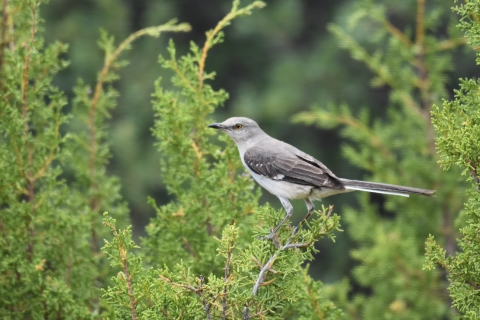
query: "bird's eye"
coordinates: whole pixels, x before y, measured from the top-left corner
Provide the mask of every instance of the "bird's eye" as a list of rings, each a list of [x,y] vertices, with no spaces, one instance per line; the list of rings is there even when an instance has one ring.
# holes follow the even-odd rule
[[[241,128],[243,127],[242,124],[238,123],[234,125],[234,128],[237,130],[243,129]]]

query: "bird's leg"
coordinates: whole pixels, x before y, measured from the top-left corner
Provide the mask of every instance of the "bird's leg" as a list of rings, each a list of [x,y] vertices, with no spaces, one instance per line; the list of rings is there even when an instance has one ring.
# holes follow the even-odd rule
[[[269,239],[273,239],[275,236],[277,232],[290,217],[292,216],[293,212],[293,208],[290,202],[286,198],[278,196],[278,197],[282,204],[286,212],[286,216],[285,217],[274,229],[274,230],[270,232],[270,234],[265,238]]]
[[[294,230],[292,233],[292,236],[294,236],[300,229],[310,217],[313,213],[315,208],[314,204],[309,198],[304,199],[304,200],[306,204],[308,211],[307,215],[305,217]]]

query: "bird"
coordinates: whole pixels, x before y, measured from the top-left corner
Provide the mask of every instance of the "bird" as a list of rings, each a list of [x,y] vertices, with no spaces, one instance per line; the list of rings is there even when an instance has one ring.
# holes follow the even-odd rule
[[[254,120],[244,117],[232,117],[220,123],[213,123],[207,126],[211,128],[221,130],[231,137],[237,146],[241,161],[246,169],[257,183],[279,199],[286,212],[286,216],[270,233],[267,238],[272,239],[283,225],[293,215],[293,208],[289,200],[304,199],[308,212],[303,221],[307,220],[315,210],[314,201],[337,194],[355,191],[363,191],[382,194],[402,196],[417,195],[432,196],[435,190],[431,190],[381,183],[347,179],[338,177],[320,161],[291,145],[285,142],[275,139],[264,132]]]

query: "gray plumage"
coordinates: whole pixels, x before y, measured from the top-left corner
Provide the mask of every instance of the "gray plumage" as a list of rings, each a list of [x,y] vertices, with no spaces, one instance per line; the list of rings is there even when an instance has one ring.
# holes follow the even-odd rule
[[[331,195],[358,190],[370,192],[403,196],[407,197],[411,194],[431,196],[435,191],[430,190],[387,184],[354,180],[339,178],[321,162],[311,156],[288,144],[271,137],[262,130],[255,121],[242,117],[234,117],[223,122],[209,125],[209,127],[224,131],[234,140],[238,148],[242,162],[251,175],[260,185],[279,198],[287,212],[287,216],[272,232],[269,237],[273,237],[276,232],[291,214],[293,210],[289,200],[294,199],[304,199],[307,205],[309,218],[314,209],[312,201],[321,199]]]

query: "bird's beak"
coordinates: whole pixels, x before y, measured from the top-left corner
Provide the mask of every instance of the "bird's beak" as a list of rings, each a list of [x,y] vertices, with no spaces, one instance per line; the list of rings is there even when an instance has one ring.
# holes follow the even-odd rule
[[[218,129],[222,129],[225,127],[220,123],[214,123],[207,126],[210,128]]]

